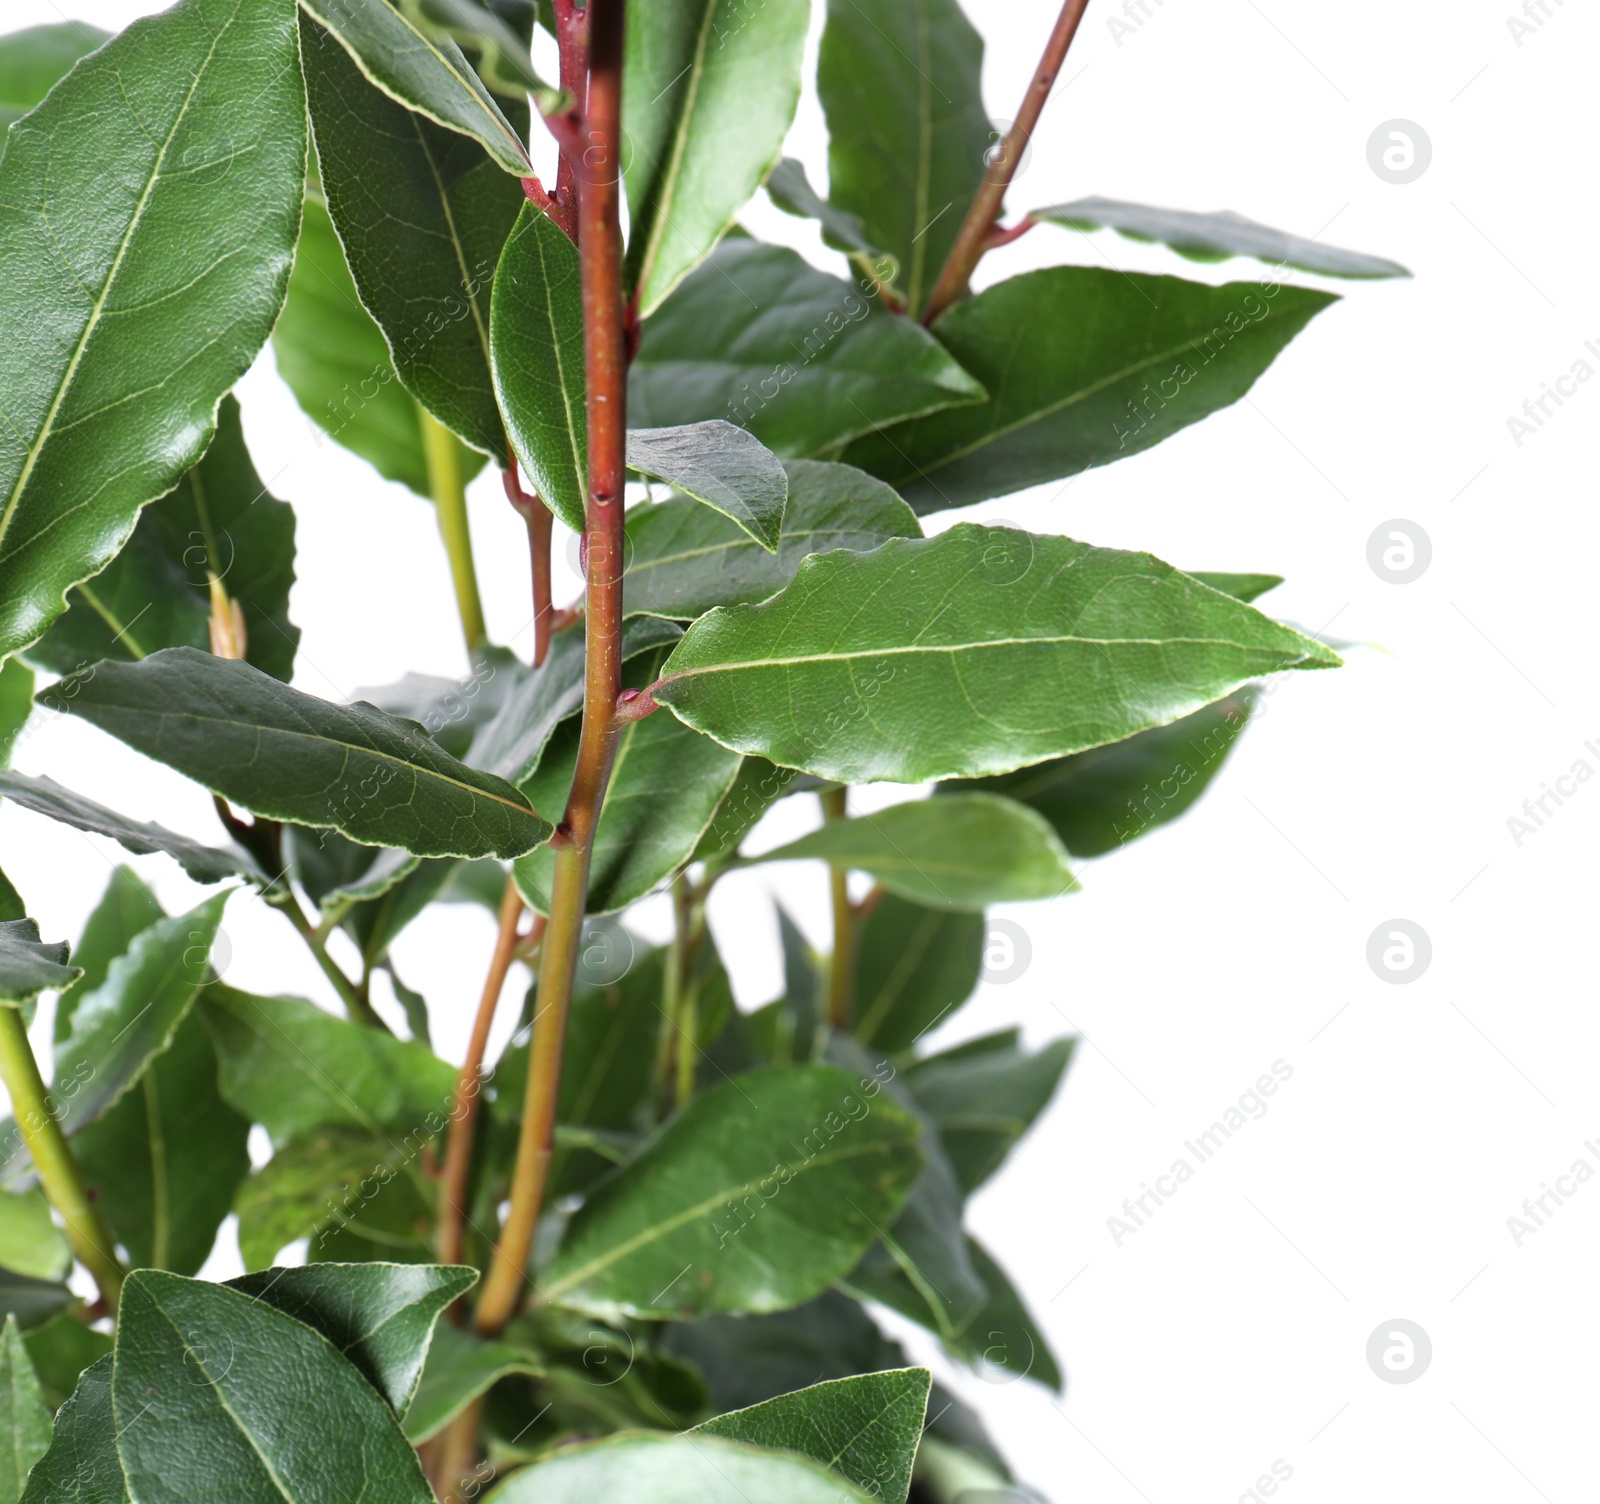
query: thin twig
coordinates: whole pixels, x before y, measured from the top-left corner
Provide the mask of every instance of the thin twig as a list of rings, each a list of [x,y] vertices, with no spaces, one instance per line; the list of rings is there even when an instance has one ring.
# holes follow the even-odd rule
[[[827,990],[827,1013],[829,1024],[835,1029],[843,1031],[850,1028],[853,1016],[855,916],[848,893],[848,871],[841,867],[829,866],[833,930],[833,948],[830,960]],[[822,791],[819,796],[825,818],[830,824],[847,818],[847,788],[841,787]]]
[[[370,1000],[333,959],[327,950],[324,941],[303,911],[292,892],[283,889],[265,896],[268,903],[282,912],[304,941],[326,977],[334,987],[352,1021],[393,1034],[390,1027],[373,1008]]]
[[[503,472],[503,482],[508,498],[525,521],[529,545],[535,637],[533,664],[538,668],[545,661],[555,626],[551,576],[551,556],[553,517],[541,498],[525,489],[517,478],[516,461],[512,457]]]
[[[460,620],[469,656],[475,659],[486,642],[486,630],[472,550],[461,462],[462,447],[452,432],[443,426],[418,403],[417,409],[428,473],[430,492],[435,503],[439,528],[447,553]]]

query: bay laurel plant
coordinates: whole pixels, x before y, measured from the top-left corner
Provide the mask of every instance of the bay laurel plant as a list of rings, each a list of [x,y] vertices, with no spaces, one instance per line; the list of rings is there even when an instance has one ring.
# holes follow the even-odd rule
[[[0,797],[62,825],[57,860],[95,874],[78,831],[129,851],[71,947],[30,918],[24,869],[0,880],[0,1067],[14,1115],[0,1130],[0,1503],[426,1504],[426,1500],[931,1501],[1011,1486],[979,1421],[882,1331],[885,1310],[926,1330],[954,1362],[1059,1391],[1063,1371],[997,1257],[963,1227],[963,1210],[1052,1098],[1072,1041],[1026,1049],[1015,1030],[929,1043],[997,965],[984,910],[1069,894],[1072,857],[1101,856],[1181,815],[1222,764],[1270,676],[1338,665],[1332,649],[1255,608],[1275,576],[1209,573],[1056,535],[929,518],[1136,454],[1237,400],[1334,295],[1282,274],[1380,278],[1404,270],[1244,221],[1092,199],[1005,216],[1012,177],[1085,9],[1069,0],[1003,135],[980,98],[981,40],[955,0],[829,0],[815,82],[829,134],[826,180],[781,154],[803,85],[810,0],[182,0],[111,37],[71,22],[0,39],[0,749],[18,764],[41,717],[94,726],[213,795],[216,826],[178,833],[117,811],[117,790],[0,771]],[[232,388],[270,345],[283,380],[321,430],[435,507],[469,666],[454,682],[413,674],[352,704],[295,688],[295,511],[262,484]],[[783,996],[740,1008],[706,917],[711,892],[769,861],[805,861],[831,897],[832,951],[819,957],[783,915]],[[487,638],[463,489],[487,465],[503,478],[505,538],[529,553],[531,650]],[[327,979],[321,998],[257,996],[212,952],[226,909],[264,901]],[[1063,264],[1007,277],[1003,246],[1026,230],[1071,251],[1110,228],[1203,261],[1256,260],[1227,283]],[[454,902],[495,915],[493,953],[459,960],[460,993],[423,999],[394,971],[394,941]],[[744,233],[738,218],[757,193],[821,229],[828,267]],[[749,834],[780,800],[815,801],[817,828],[783,847]],[[551,598],[556,529],[581,539],[582,596]],[[196,1278],[231,1215],[247,1273],[222,1283]],[[491,1025],[524,970],[535,979],[509,1047],[490,1059]],[[675,925],[660,947],[617,915],[666,892]],[[173,861],[200,897],[168,914],[141,874]],[[461,1063],[430,1047],[430,1008],[474,1021]],[[885,782],[925,794],[866,815],[851,787]]]

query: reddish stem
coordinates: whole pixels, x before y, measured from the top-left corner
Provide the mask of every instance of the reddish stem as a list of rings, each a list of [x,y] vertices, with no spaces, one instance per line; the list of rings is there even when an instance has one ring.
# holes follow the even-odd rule
[[[508,498],[526,522],[531,564],[535,638],[533,661],[535,667],[541,666],[545,660],[556,624],[553,607],[551,575],[552,514],[539,497],[523,488],[517,476],[516,463],[513,458],[503,472],[503,483]]]

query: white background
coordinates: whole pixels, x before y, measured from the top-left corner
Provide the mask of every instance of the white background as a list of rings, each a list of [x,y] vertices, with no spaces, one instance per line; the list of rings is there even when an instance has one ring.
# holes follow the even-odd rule
[[[1506,821],[1581,759],[1600,771],[1600,713],[1592,667],[1596,491],[1586,432],[1600,414],[1600,382],[1583,388],[1519,447],[1506,421],[1600,342],[1594,283],[1592,8],[1559,0],[1518,43],[1507,0],[1313,5],[1294,0],[1094,0],[1011,204],[1014,211],[1094,193],[1195,210],[1228,207],[1282,228],[1402,260],[1416,281],[1349,285],[1240,404],[1133,460],[973,512],[1157,554],[1183,567],[1284,573],[1268,610],[1360,642],[1344,670],[1285,683],[1203,804],[1181,823],[1083,871],[1080,896],[1011,914],[1032,937],[1033,965],[1018,983],[986,989],[945,1032],[948,1040],[1018,1022],[1033,1041],[1078,1031],[1085,1040],[1056,1106],[971,1212],[975,1228],[1013,1270],[1070,1373],[1064,1402],[1032,1385],[965,1384],[1023,1475],[1057,1502],[1241,1500],[1277,1459],[1294,1470],[1280,1494],[1299,1500],[1575,1501],[1594,1496],[1597,1186],[1584,1186],[1519,1247],[1506,1221],[1600,1137],[1589,864],[1600,785],[1586,784],[1518,846]],[[300,686],[337,697],[415,669],[453,675],[465,665],[430,509],[309,430],[267,357],[243,384],[246,429],[261,472],[300,515]],[[40,719],[16,760],[135,815],[216,838],[206,798],[88,727]],[[119,852],[7,807],[0,810],[2,860],[50,937],[75,935]],[[451,909],[401,940],[400,971],[431,999],[444,1049],[459,1053],[491,941],[488,916]],[[713,923],[748,1004],[778,991],[770,889],[780,886],[819,945],[827,942],[821,877],[792,868],[719,895]],[[1278,1059],[1294,1076],[1248,1126],[1119,1248],[1107,1222]],[[1044,227],[985,263],[980,282],[1061,260],[1222,280],[1255,276],[1251,263],[1196,269],[1156,249]],[[472,494],[479,566],[494,634],[526,651],[525,565],[518,529],[490,476]],[[1011,116],[1056,11],[1052,0],[977,7],[990,113]],[[239,898],[227,912],[232,981],[323,997],[323,984],[277,918]],[[1408,1386],[1379,1382],[1364,1358],[1370,1332],[1396,1317],[1421,1324],[1434,1345],[1431,1367]],[[1433,964],[1411,985],[1387,985],[1367,965],[1368,935],[1395,916],[1424,927]],[[1433,564],[1415,584],[1387,584],[1367,565],[1368,536],[1392,517],[1421,524]],[[1398,187],[1368,167],[1368,137],[1395,117],[1421,124],[1434,149],[1427,173]],[[821,113],[807,101],[788,148],[826,182]],[[111,28],[155,7],[132,0],[77,0],[73,15]],[[746,218],[756,232],[829,254],[761,200]],[[198,898],[168,862],[138,863],[171,908]],[[59,19],[48,0],[7,0],[10,26]],[[800,799],[777,818],[795,830],[815,817]]]

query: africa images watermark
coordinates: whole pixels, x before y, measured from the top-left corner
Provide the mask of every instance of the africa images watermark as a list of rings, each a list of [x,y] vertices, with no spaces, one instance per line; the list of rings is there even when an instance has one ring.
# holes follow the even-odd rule
[[[1522,416],[1513,414],[1507,418],[1507,428],[1516,448],[1520,448],[1543,428],[1548,421],[1596,375],[1596,368],[1587,358],[1579,357],[1568,370],[1557,376],[1553,382],[1542,382],[1540,393],[1523,401]],[[1600,363],[1600,344],[1588,339],[1583,347]]]
[[[1584,742],[1584,749],[1595,758],[1595,764],[1583,757],[1576,759],[1567,771],[1557,775],[1554,780],[1541,782],[1542,792],[1523,801],[1520,814],[1507,817],[1506,825],[1515,847],[1519,848],[1527,838],[1539,832],[1563,805],[1596,775],[1596,763],[1600,763],[1600,747],[1593,740]]]
[[[1600,1142],[1590,1138],[1581,1146],[1594,1160],[1581,1155],[1576,1158],[1567,1171],[1554,1177],[1554,1184],[1541,1182],[1541,1194],[1523,1199],[1520,1210],[1521,1214],[1507,1217],[1506,1225],[1515,1245],[1520,1248],[1526,1239],[1542,1229],[1560,1207],[1597,1174],[1596,1164],[1600,1164]]]

